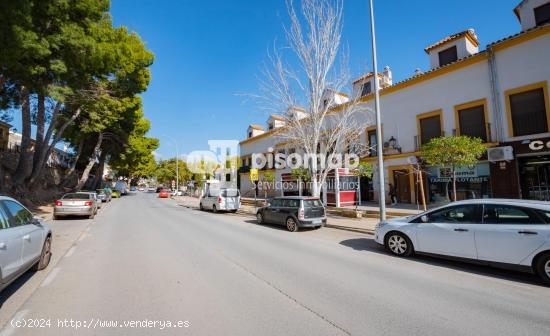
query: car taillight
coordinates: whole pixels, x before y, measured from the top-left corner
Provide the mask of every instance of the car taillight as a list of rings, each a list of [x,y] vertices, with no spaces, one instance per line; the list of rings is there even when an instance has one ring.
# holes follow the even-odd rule
[[[62,206],[63,205],[61,201],[57,200],[59,201],[55,201],[55,206]]]
[[[93,202],[91,201],[87,201],[86,203],[85,201],[85,206],[92,206]]]
[[[298,219],[300,220],[304,220],[305,219],[305,215],[304,210],[303,208],[300,208],[298,215]]]
[[[219,205],[220,204],[222,203],[222,198],[220,197],[219,196],[217,201]]]

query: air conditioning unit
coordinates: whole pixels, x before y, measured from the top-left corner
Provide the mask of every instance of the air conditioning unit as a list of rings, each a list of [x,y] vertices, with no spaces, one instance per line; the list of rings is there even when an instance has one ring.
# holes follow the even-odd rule
[[[505,147],[500,147],[488,148],[487,151],[487,156],[489,161],[491,162],[506,161],[510,161],[514,159],[513,150],[514,149],[510,146],[503,146]]]

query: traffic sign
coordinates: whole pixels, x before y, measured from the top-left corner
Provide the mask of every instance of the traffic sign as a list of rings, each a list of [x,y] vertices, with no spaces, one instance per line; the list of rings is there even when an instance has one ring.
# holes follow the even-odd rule
[[[259,180],[258,168],[253,168],[251,169],[250,170],[250,181],[254,183],[255,182]]]

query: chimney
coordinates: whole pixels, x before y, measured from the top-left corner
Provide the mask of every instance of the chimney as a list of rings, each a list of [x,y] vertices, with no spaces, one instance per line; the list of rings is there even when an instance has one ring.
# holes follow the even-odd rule
[[[383,75],[383,80],[381,84],[381,88],[384,88],[392,85],[392,72],[390,67],[389,66],[385,66],[384,68]]]

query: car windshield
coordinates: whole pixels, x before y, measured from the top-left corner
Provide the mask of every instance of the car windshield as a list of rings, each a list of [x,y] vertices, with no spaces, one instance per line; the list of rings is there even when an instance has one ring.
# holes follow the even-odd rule
[[[90,199],[90,194],[78,193],[71,193],[63,196],[63,199],[73,199],[86,200]]]
[[[322,207],[322,204],[320,200],[318,199],[307,199],[305,200],[304,201],[304,207],[308,208],[313,207]]]

